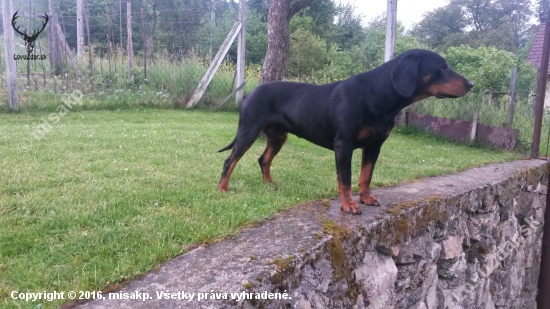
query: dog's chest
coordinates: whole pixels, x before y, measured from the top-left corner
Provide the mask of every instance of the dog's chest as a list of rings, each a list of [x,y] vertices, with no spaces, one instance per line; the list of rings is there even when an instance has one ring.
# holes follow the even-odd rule
[[[356,137],[354,143],[356,147],[361,148],[367,147],[371,144],[375,142],[383,141],[388,138],[393,128],[389,126],[385,127],[374,127],[362,126],[357,130]]]

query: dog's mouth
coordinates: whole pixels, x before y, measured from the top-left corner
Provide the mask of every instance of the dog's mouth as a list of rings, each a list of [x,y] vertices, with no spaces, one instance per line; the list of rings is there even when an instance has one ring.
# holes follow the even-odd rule
[[[441,84],[437,84],[431,85],[428,89],[429,93],[432,93],[435,97],[440,99],[447,98],[456,98],[461,97],[467,94],[473,87],[473,82],[465,80],[458,82],[454,81]]]
[[[457,98],[460,96],[454,95],[439,93],[440,94],[436,94],[435,97],[439,99],[450,98]]]

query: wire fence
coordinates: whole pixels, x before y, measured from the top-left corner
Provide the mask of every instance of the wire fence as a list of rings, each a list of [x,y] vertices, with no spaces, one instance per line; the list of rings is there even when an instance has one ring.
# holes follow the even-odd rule
[[[494,91],[486,90],[482,92],[472,93],[464,97],[450,100],[440,100],[433,98],[418,102],[413,105],[410,110],[416,113],[425,114],[433,116],[473,122],[475,116],[477,123],[494,126],[514,129],[518,131],[518,137],[516,149],[523,153],[529,153],[531,149],[535,115],[534,108],[536,99],[533,87],[526,96],[522,97],[517,97],[515,108],[510,106],[511,97],[509,92],[505,91]],[[540,151],[541,155],[548,156],[548,141],[550,126],[550,112],[545,108],[543,119],[543,130],[541,136],[541,144]],[[509,109],[514,108],[513,112]]]
[[[18,86],[26,94],[19,106],[40,107],[41,103],[36,97],[35,92],[59,93],[76,89],[97,98],[130,95],[133,99],[134,104],[176,106],[183,105],[186,99],[198,84],[207,67],[212,56],[223,41],[231,25],[237,20],[238,6],[234,2],[220,1],[184,0],[180,2],[134,2],[107,0],[93,2],[87,1],[80,16],[74,3],[51,1],[38,1],[31,5],[25,4],[14,8],[20,16],[16,21],[21,30],[30,33],[44,22],[44,11],[50,12],[48,26],[36,41],[32,54],[37,60],[17,60]],[[202,102],[206,105],[212,105],[232,92],[235,68],[232,64],[236,56],[236,46],[233,46]],[[15,38],[15,55],[27,56],[24,40],[16,33]],[[0,87],[6,89],[5,61],[0,61]],[[260,70],[253,66],[247,72],[253,81]],[[14,55],[5,55],[3,43],[1,39],[0,60]],[[82,31],[78,30],[77,19],[82,20]],[[250,91],[255,83],[251,82],[244,89]],[[216,10],[220,13],[217,19],[213,14]]]

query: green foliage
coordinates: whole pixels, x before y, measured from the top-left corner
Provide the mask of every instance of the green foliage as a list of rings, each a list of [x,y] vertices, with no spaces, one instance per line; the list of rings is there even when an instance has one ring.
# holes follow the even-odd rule
[[[336,10],[336,5],[334,0],[314,0],[309,6],[303,9],[295,15],[302,16],[310,16],[315,23],[315,25],[312,30],[312,32],[327,42],[331,43],[334,38],[334,18]]]
[[[445,50],[447,46],[456,40],[457,36],[464,36],[463,32],[466,25],[466,21],[463,15],[460,7],[448,5],[434,10],[425,14],[423,19],[417,24],[415,26],[412,32],[414,36],[418,37],[420,42],[436,50]]]
[[[550,9],[550,1],[546,0],[536,0],[536,14],[540,23],[542,23],[546,22],[547,13]]]
[[[364,51],[366,62],[366,68],[371,69],[376,67],[382,64],[384,59],[385,29],[384,25],[380,23],[381,19],[385,17],[381,16],[374,21],[369,24],[365,30],[366,34],[365,42],[362,47]]]
[[[300,29],[310,32],[314,29],[315,25],[315,23],[312,17],[305,15],[300,15],[296,14],[291,20],[289,26],[290,32],[293,33],[297,30]]]
[[[229,10],[217,17],[215,27],[212,28],[210,20],[203,20],[202,24],[198,31],[198,36],[200,39],[197,46],[196,52],[202,57],[208,58],[210,46],[210,33],[213,29],[214,38],[213,43],[213,56],[217,52],[237,18],[237,11],[233,10]],[[246,52],[246,59],[247,63],[259,64],[263,63],[267,48],[267,23],[263,21],[260,13],[254,10],[247,11],[247,29]],[[233,62],[236,62],[237,50],[237,44],[233,43],[226,57]]]
[[[269,0],[249,0],[247,1],[249,10],[257,12],[261,17],[263,21],[267,21],[268,12],[269,4]]]
[[[346,79],[353,75],[361,73],[365,71],[364,67],[365,59],[363,52],[359,47],[355,47],[350,50],[339,50],[334,45],[329,49],[328,54],[329,63],[325,68],[320,71],[315,72],[314,76],[316,83],[326,83]]]
[[[417,38],[409,35],[405,34],[405,28],[398,24],[397,31],[395,47],[395,54],[396,56],[408,50],[418,48],[426,48],[426,46],[420,43]]]
[[[341,48],[345,50],[352,50],[355,46],[359,46],[366,40],[366,36],[362,22],[363,15],[356,14],[357,10],[356,6],[350,3],[341,3],[336,6],[336,22],[334,26],[334,42]]]
[[[352,44],[343,49],[333,41],[331,45],[325,40],[311,32],[315,25],[312,17],[306,15],[294,16],[290,22],[291,38],[291,47],[289,52],[285,74],[287,78],[316,83],[326,83],[335,81],[345,79],[351,76],[365,71],[365,65],[366,59],[360,47]],[[363,33],[362,28],[356,31]]]
[[[364,51],[364,65],[366,69],[372,69],[382,64],[384,60],[385,32],[385,16],[381,15],[371,22],[367,27],[365,31],[366,33],[366,38],[361,47]],[[396,29],[395,55],[397,56],[407,50],[415,48],[424,48],[424,46],[419,42],[417,38],[406,34],[404,26],[398,21]]]
[[[525,151],[530,147],[533,130],[533,101],[531,96],[536,78],[536,72],[531,64],[507,51],[497,49],[493,47],[482,47],[474,48],[464,45],[449,48],[445,55],[450,67],[470,80],[474,82],[474,87],[471,92],[464,97],[451,100],[438,100],[433,98],[416,103],[411,108],[420,113],[441,117],[462,120],[471,121],[475,110],[478,110],[478,122],[488,125],[499,126],[506,126],[508,122],[509,95],[511,72],[514,66],[518,68],[516,83],[517,104],[514,117],[513,128],[519,130],[518,150]]]
[[[461,74],[468,77],[476,86],[476,91],[486,91],[484,90],[500,91],[509,88],[509,79],[510,73],[515,64],[513,56],[508,52],[497,49],[493,47],[480,47],[476,49],[463,45],[459,47],[451,47],[446,53],[446,58],[451,68],[453,68]]]
[[[499,49],[515,52],[526,44],[533,29],[528,25],[531,17],[530,0],[503,1],[483,0],[451,0],[448,4],[425,14],[425,18],[414,27],[413,34],[430,47],[444,52],[448,47],[463,44],[467,44],[473,47],[486,46],[493,46]]]
[[[267,22],[262,21],[262,17],[260,14],[253,11],[249,11],[247,15],[247,29],[246,52],[246,59],[247,63],[258,64],[262,64],[265,57],[266,52],[267,48]]]
[[[198,30],[198,37],[199,39],[194,51],[200,56],[205,58],[209,58],[209,54],[211,35],[211,31],[213,32],[212,53],[213,58],[225,39],[229,31],[232,27],[237,17],[237,11],[231,10],[221,14],[217,17],[215,26],[213,28],[209,19],[203,19],[200,27]],[[230,49],[227,56],[230,59],[235,60],[237,52],[236,44],[233,44]]]
[[[327,49],[326,42],[315,34],[301,28],[299,28],[291,34],[291,44],[288,56],[285,73],[287,77],[298,77],[307,75],[311,75],[315,71],[320,70],[327,64]]]
[[[533,85],[536,77],[536,73],[532,65],[516,57],[509,52],[491,47],[482,47],[474,48],[463,45],[458,47],[452,47],[448,49],[445,55],[450,67],[474,82],[475,88],[471,91],[479,93],[489,90],[494,91],[507,91],[510,86],[510,76],[513,67],[518,66],[519,71],[516,88],[520,96],[527,96],[529,92],[529,88]]]

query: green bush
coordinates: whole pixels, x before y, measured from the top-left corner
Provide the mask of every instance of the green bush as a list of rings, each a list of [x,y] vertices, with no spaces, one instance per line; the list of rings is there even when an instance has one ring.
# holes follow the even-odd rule
[[[498,91],[505,91],[509,90],[511,72],[513,67],[518,66],[521,74],[518,74],[517,87],[516,87],[521,97],[529,93],[529,88],[533,83],[536,76],[536,73],[532,66],[524,61],[519,60],[516,56],[507,51],[497,49],[493,47],[482,47],[474,48],[464,45],[457,47],[452,47],[448,49],[445,55],[450,67],[472,80],[476,86],[473,90],[475,92],[484,92],[485,90]]]
[[[296,78],[298,77],[312,75],[313,72],[323,69],[327,63],[327,46],[325,41],[308,31],[301,28],[299,28],[291,34],[291,44],[287,60],[285,75],[289,78]]]
[[[511,72],[514,67],[518,68],[516,83],[517,103],[514,120],[513,128],[519,130],[519,143],[518,148],[522,151],[527,150],[530,146],[533,130],[533,99],[531,95],[535,86],[536,72],[531,64],[509,52],[491,47],[483,47],[473,48],[464,45],[449,48],[444,56],[452,69],[474,82],[474,87],[471,92],[464,97],[451,100],[439,100],[434,98],[418,102],[411,108],[417,112],[434,116],[468,121],[472,121],[474,111],[478,110],[478,122],[489,125],[498,126],[507,126],[508,108]]]

